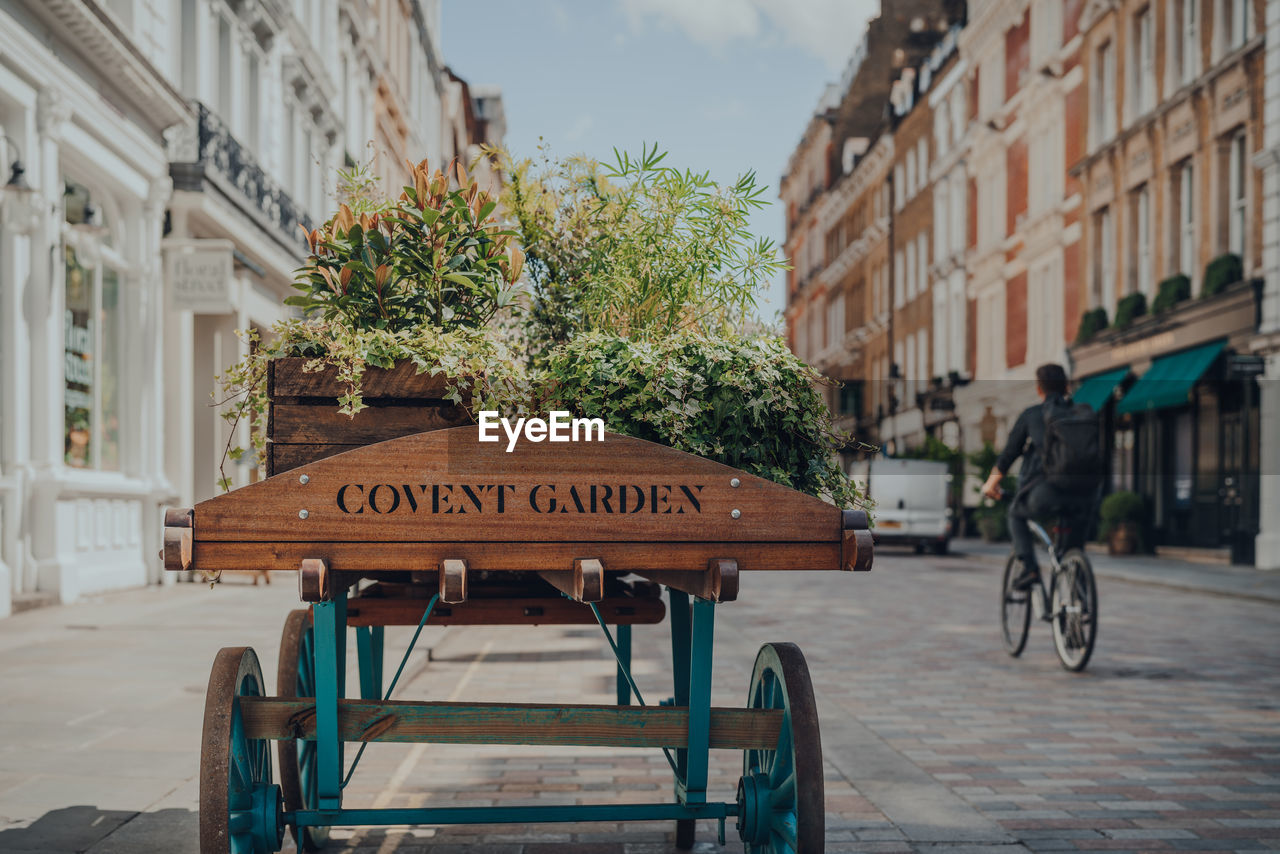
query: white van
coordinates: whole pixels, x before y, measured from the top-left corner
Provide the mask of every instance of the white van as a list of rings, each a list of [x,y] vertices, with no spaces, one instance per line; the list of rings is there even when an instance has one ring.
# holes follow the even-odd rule
[[[949,546],[952,513],[948,499],[952,477],[945,462],[894,458],[878,456],[870,460],[856,462],[850,475],[874,502],[872,533],[877,543],[914,545],[918,553],[928,547],[936,554],[945,554]]]

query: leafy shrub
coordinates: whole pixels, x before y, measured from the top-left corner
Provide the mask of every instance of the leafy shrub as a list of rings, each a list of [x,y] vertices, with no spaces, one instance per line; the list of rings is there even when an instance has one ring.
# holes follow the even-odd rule
[[[665,153],[645,148],[638,157],[615,151],[615,163],[606,165],[582,156],[554,161],[544,152],[540,162],[498,154],[509,176],[501,201],[514,220],[527,255],[532,301],[526,332],[535,361],[582,332],[607,331],[635,338],[660,336],[679,329],[713,330],[738,321],[755,307],[755,293],[786,265],[777,258],[772,241],[754,238],[748,227],[751,213],[767,204],[752,172],[725,186],[716,183],[706,174],[664,166]]]
[[[407,186],[397,201],[368,206],[357,215],[345,201],[324,227],[304,233],[312,253],[293,286],[302,293],[285,301],[313,315],[357,329],[385,329],[395,332],[429,326],[440,328],[482,327],[513,300],[523,261],[523,250],[509,242],[515,233],[502,230],[492,215],[498,205],[457,165],[458,188],[450,188],[451,179],[440,170],[430,173],[425,160],[411,168],[413,186]]]
[[[1082,314],[1075,343],[1080,344],[1086,343],[1097,334],[1107,328],[1108,320],[1106,309],[1102,307],[1087,310]]]
[[[1099,539],[1106,540],[1115,528],[1126,523],[1134,524],[1138,534],[1139,550],[1144,550],[1146,521],[1147,517],[1147,505],[1144,497],[1135,492],[1122,490],[1111,493],[1104,498],[1099,509]]]
[[[1191,298],[1191,282],[1188,276],[1181,274],[1177,274],[1160,282],[1157,295],[1152,304],[1152,313],[1161,314],[1171,309],[1178,303]]]
[[[684,329],[654,340],[635,340],[605,332],[587,333],[552,351],[536,382],[542,395],[534,407],[540,410],[566,409],[580,415],[603,418],[609,430],[652,441],[715,460],[847,507],[861,500],[837,462],[837,452],[849,444],[849,438],[832,427],[830,414],[817,387],[823,378],[793,355],[779,338],[730,334],[709,338]]]
[[[1232,253],[1225,253],[1213,259],[1206,265],[1201,294],[1202,299],[1211,297],[1219,293],[1228,286],[1243,280],[1243,264],[1240,256]]]
[[[1126,329],[1138,318],[1146,314],[1147,308],[1145,294],[1139,291],[1127,295],[1120,299],[1117,305],[1115,320],[1113,326],[1117,329]]]

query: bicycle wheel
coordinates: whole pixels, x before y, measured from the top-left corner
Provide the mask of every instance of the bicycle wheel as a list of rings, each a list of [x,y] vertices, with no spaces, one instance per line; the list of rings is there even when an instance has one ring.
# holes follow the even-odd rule
[[[1095,645],[1097,629],[1097,591],[1093,572],[1087,556],[1081,549],[1071,549],[1062,556],[1059,570],[1053,575],[1051,599],[1051,618],[1055,648],[1063,667],[1071,672],[1080,672],[1087,664]]]
[[[1032,589],[1017,591],[1013,585],[1020,572],[1021,564],[1012,554],[1008,560],[1003,578],[1002,591],[1001,624],[1004,646],[1009,655],[1016,657],[1024,650],[1028,636],[1032,606],[1031,603]]]

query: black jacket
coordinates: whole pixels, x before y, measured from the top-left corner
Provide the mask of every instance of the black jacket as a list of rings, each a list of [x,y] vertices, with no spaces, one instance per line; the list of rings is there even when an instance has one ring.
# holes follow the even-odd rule
[[[1011,466],[1021,455],[1023,462],[1019,474],[1019,484],[1021,488],[1040,475],[1042,468],[1041,454],[1045,438],[1044,405],[1062,405],[1064,399],[1060,396],[1055,395],[1048,398],[1044,402],[1029,407],[1020,414],[1011,431],[1005,448],[996,461],[996,467],[1003,473],[1008,474]]]

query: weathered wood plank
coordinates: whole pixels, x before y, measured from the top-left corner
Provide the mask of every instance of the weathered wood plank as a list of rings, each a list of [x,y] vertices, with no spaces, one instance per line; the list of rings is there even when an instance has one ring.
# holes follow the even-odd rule
[[[592,558],[574,560],[572,568],[565,570],[556,569],[540,571],[538,575],[566,596],[577,602],[597,602],[604,596],[604,566],[600,560]]]
[[[322,556],[332,569],[375,576],[380,572],[420,570],[450,558],[465,558],[472,571],[538,571],[565,565],[585,553],[593,553],[612,570],[638,572],[666,570],[705,572],[710,560],[731,555],[741,571],[834,570],[841,568],[841,548],[839,543],[752,543],[730,542],[684,543],[567,542],[559,543],[516,541],[503,543],[419,542],[415,543],[315,542],[230,542],[197,540],[194,544],[193,565],[202,571],[270,569],[296,572],[302,559]]]
[[[360,444],[315,443],[303,444],[286,444],[274,442],[267,445],[267,455],[269,463],[269,472],[274,475],[360,447]]]
[[[457,605],[437,604],[429,622],[433,626],[458,625],[596,625],[595,618],[588,605],[554,597],[511,599],[472,599]],[[354,626],[417,626],[427,605],[427,599],[373,599],[357,598],[348,601],[348,624]],[[608,597],[596,604],[606,624],[660,624],[665,617],[665,606],[661,599],[654,597]]]
[[[731,559],[718,558],[710,561],[706,571],[698,572],[689,572],[669,570],[658,570],[644,571],[637,573],[650,581],[670,587],[700,598],[718,602],[727,602],[736,600],[739,587],[739,574],[737,562]]]
[[[421,433],[353,450],[205,501],[195,508],[195,541],[348,542],[378,543],[431,541],[476,542],[768,542],[841,543],[842,513],[833,505],[738,470],[652,443],[612,434],[596,442],[522,442],[509,454],[503,442],[479,442],[476,426]],[[734,549],[711,556],[744,559]],[[605,557],[594,549],[575,554]]]
[[[419,374],[414,363],[405,361],[389,369],[367,367],[362,379],[362,395],[369,400],[381,398],[408,399],[439,398],[443,396],[447,384],[443,375]],[[335,399],[347,392],[346,386],[338,380],[337,369],[328,365],[318,372],[307,372],[302,369],[308,360],[298,357],[276,358],[270,363],[271,379],[270,391],[273,397],[327,397]]]
[[[339,737],[346,742],[368,741],[414,743],[558,745],[630,747],[686,747],[689,709],[682,707],[627,707],[584,705],[504,704],[471,704],[436,702],[339,700]],[[310,699],[242,697],[239,701],[247,738],[315,738],[315,706]],[[711,708],[710,747],[714,749],[773,748],[777,743],[783,713],[779,710],[735,708]]]
[[[448,604],[459,604],[465,602],[468,597],[468,580],[469,568],[466,560],[456,559],[445,559],[440,562],[440,568],[438,574],[438,588],[441,601]]]
[[[310,404],[274,404],[271,441],[275,443],[333,444],[364,445],[424,432],[469,424],[471,419],[461,407],[442,403],[407,406],[370,406],[352,417],[340,413],[336,405]]]

